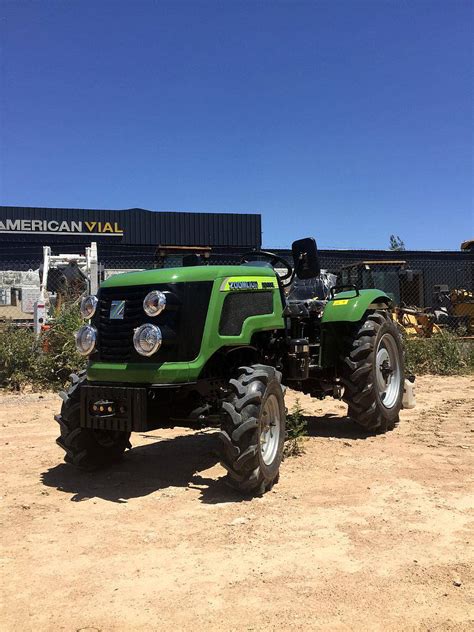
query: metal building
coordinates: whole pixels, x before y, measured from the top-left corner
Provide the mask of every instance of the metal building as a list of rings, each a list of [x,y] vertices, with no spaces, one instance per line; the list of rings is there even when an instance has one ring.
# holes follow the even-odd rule
[[[141,209],[107,210],[18,207],[0,206],[0,268],[28,269],[36,259],[39,264],[43,244],[51,245],[53,252],[72,253],[82,250],[93,241],[98,243],[99,252],[105,259],[123,257],[151,260],[159,250],[175,246],[185,251],[204,251],[214,254],[247,251],[261,246],[261,218],[258,214],[168,212],[157,212]]]
[[[108,210],[18,207],[0,206],[0,288],[10,286],[20,273],[30,275],[27,279],[20,275],[22,287],[29,286],[32,272],[37,271],[42,260],[42,245],[50,246],[53,254],[83,254],[92,241],[97,242],[99,267],[102,278],[120,271],[166,266],[181,265],[184,254],[199,253],[211,263],[237,263],[243,253],[261,247],[261,216],[257,214],[199,213],[181,212],[155,212],[142,209]],[[404,268],[410,271],[417,281],[410,303],[423,307],[432,305],[440,288],[461,288],[474,293],[474,253],[471,242],[464,242],[462,250],[456,252],[364,250],[320,250],[321,267],[337,274],[345,266],[359,262],[386,262],[403,259]],[[290,250],[278,250],[282,254],[291,259]],[[314,230],[317,240],[317,227],[308,227],[309,235]],[[10,277],[6,278],[2,271],[9,271]],[[265,244],[273,251],[272,244]]]

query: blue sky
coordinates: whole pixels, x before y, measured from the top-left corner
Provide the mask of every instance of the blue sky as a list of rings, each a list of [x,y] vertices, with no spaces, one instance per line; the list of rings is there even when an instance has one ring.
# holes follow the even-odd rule
[[[138,207],[160,210],[262,213],[265,246],[285,247],[294,239],[311,233],[323,248],[387,248],[389,233],[400,234],[409,249],[458,249],[461,241],[474,236],[473,201],[473,19],[471,2],[402,1],[252,2],[163,2],[157,1],[5,2],[1,3],[0,168],[0,204],[108,209]]]

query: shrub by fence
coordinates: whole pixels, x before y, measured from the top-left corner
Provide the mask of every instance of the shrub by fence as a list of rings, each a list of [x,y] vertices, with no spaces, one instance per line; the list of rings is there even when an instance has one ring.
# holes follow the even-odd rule
[[[56,317],[50,329],[37,338],[31,329],[18,327],[13,325],[6,327],[0,334],[0,385],[18,391],[28,385],[41,389],[60,388],[66,384],[71,373],[79,371],[85,367],[85,359],[75,352],[74,332],[83,324],[77,305],[71,305],[64,308]]]
[[[416,375],[428,374],[451,375],[474,372],[474,341],[461,341],[453,334],[447,331],[429,338],[415,337],[410,338],[406,337],[404,343],[405,347],[406,369]]]

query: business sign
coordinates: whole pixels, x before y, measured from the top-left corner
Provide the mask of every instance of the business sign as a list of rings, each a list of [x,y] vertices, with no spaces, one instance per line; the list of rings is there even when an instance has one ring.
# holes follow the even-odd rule
[[[0,206],[0,252],[6,243],[12,248],[15,241],[54,244],[72,242],[112,242],[118,245],[151,246],[155,247],[169,245],[219,247],[241,247],[247,251],[260,248],[261,242],[260,216],[256,214],[239,214],[199,213],[162,211],[156,212],[138,208],[120,209],[96,209],[30,207]]]
[[[0,233],[21,234],[53,234],[98,236],[123,236],[123,231],[117,222],[87,221],[65,221],[34,219],[5,219],[0,221]]]
[[[33,314],[34,312],[34,303],[38,300],[39,296],[39,288],[27,288],[23,287],[21,290],[21,312]]]

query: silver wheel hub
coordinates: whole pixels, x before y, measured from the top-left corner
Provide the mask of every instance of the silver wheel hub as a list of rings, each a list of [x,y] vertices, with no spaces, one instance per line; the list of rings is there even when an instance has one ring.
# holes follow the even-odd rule
[[[391,334],[384,334],[379,341],[376,352],[375,366],[376,384],[381,401],[385,408],[389,409],[393,407],[398,400],[401,386],[400,374],[399,353],[396,341]]]
[[[268,466],[272,464],[277,454],[280,438],[280,409],[278,400],[276,396],[271,393],[266,400],[263,406],[260,422],[260,427],[259,444],[263,461]]]

